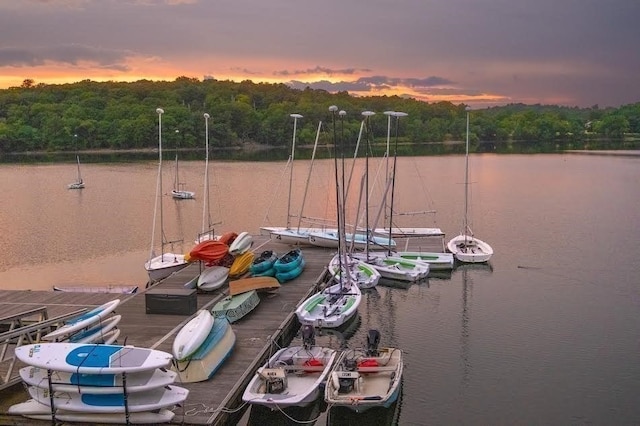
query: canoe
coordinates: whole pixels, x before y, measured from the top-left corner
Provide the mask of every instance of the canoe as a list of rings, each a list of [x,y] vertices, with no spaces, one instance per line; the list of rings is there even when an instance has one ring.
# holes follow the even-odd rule
[[[214,317],[207,309],[201,309],[194,318],[187,322],[177,334],[172,347],[174,358],[178,361],[182,361],[188,359],[200,347],[207,337],[214,324]]]
[[[188,253],[187,260],[191,262],[199,260],[207,262],[214,262],[220,260],[228,253],[229,249],[228,245],[219,241],[206,240],[198,244]]]
[[[272,290],[280,287],[279,281],[273,277],[251,277],[229,281],[229,295],[233,296],[253,290],[259,291],[262,290]]]
[[[273,266],[278,257],[276,252],[272,250],[266,250],[262,252],[255,258],[251,265],[249,270],[252,275],[254,275],[265,272],[273,268]]]
[[[133,294],[137,292],[139,286],[131,285],[118,285],[96,286],[73,286],[53,285],[53,291],[68,292],[95,293],[102,293],[125,294]]]
[[[253,310],[260,303],[260,298],[255,290],[254,290],[233,296],[226,297],[214,305],[212,312],[215,317],[225,317],[232,323],[239,320]]]
[[[178,373],[176,381],[180,383],[191,383],[205,381],[211,378],[219,369],[225,361],[231,354],[236,342],[236,338],[235,334],[226,318],[218,317],[215,320],[211,329],[205,340],[189,359],[175,362],[172,366],[172,370]]]
[[[204,291],[213,291],[221,287],[226,283],[229,276],[229,268],[222,266],[211,266],[203,271],[198,278],[197,285],[198,288]]]
[[[251,247],[253,243],[253,238],[249,233],[245,231],[240,233],[234,240],[229,247],[229,252],[235,256],[240,255],[248,251]]]
[[[235,259],[229,270],[229,277],[238,277],[243,275],[248,272],[250,267],[252,263],[255,258],[255,254],[252,252],[244,252],[243,254],[239,254]]]
[[[274,265],[273,265],[277,272],[286,272],[294,269],[299,266],[302,260],[303,256],[302,252],[298,247],[284,254],[275,261]]]
[[[275,277],[281,284],[285,282],[290,281],[300,276],[305,267],[306,263],[303,257],[301,255],[300,262],[294,268],[286,271],[276,272]]]

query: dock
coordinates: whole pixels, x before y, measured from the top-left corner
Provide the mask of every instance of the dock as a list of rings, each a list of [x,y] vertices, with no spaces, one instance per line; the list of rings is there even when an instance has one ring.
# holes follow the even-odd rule
[[[336,250],[314,247],[302,247],[306,263],[304,271],[298,278],[282,284],[276,292],[262,294],[260,304],[248,315],[232,325],[237,339],[231,355],[210,380],[197,383],[181,383],[177,385],[189,389],[189,395],[183,406],[174,408],[175,416],[171,424],[205,425],[235,424],[245,410],[241,398],[244,389],[259,366],[265,362],[274,343],[280,346],[287,346],[299,331],[299,323],[294,312],[299,303],[313,293],[324,279],[327,265]],[[174,336],[194,315],[147,314],[145,294],[149,291],[184,289],[185,284],[199,275],[202,265],[198,262],[190,265],[165,279],[134,294],[74,293],[47,291],[0,291],[0,342],[0,373],[5,389],[0,391],[0,424],[20,425],[47,424],[52,422],[36,421],[19,416],[8,415],[7,410],[10,405],[30,399],[17,374],[21,362],[13,358],[11,351],[2,349],[2,337],[6,332],[42,322],[60,324],[64,319],[117,298],[122,300],[115,312],[123,317],[117,327],[122,331],[118,343],[155,349],[171,353]],[[228,295],[228,286],[224,285],[221,289],[208,293],[197,291],[197,309],[210,309],[218,301]],[[289,246],[274,242],[263,236],[254,236],[253,251],[257,254],[264,250],[273,250],[280,255],[290,250]],[[418,246],[423,250],[442,251],[442,239],[435,241],[404,245],[408,247]],[[7,371],[13,361],[13,377],[7,377]],[[31,315],[21,318],[19,314],[27,312]]]

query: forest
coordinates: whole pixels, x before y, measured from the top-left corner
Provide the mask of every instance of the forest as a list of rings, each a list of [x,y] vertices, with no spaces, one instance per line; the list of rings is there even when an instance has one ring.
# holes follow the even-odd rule
[[[289,115],[296,112],[304,117],[297,122],[297,143],[310,146],[314,143],[318,122],[322,120],[328,130],[332,119],[328,106],[335,105],[347,113],[340,121],[340,131],[345,140],[354,140],[358,137],[363,110],[376,112],[370,120],[374,143],[383,144],[387,137],[387,118],[383,111],[401,111],[408,114],[397,128],[397,139],[406,144],[419,144],[465,140],[466,132],[466,105],[447,102],[430,103],[396,96],[353,97],[347,92],[331,93],[321,90],[297,90],[281,84],[223,81],[180,77],[173,81],[97,82],[87,80],[71,84],[49,85],[26,79],[21,86],[0,90],[0,154],[45,151],[152,149],[158,146],[158,108],[163,108],[162,123],[163,147],[189,149],[203,148],[205,137],[205,112],[210,116],[206,123],[212,148],[240,147],[250,144],[278,147],[290,145],[293,120]],[[594,141],[601,147],[609,141],[635,140],[640,132],[640,102],[615,108],[600,108],[596,105],[589,108],[516,104],[472,110],[470,114],[470,139],[472,143],[487,142],[524,141],[541,144]]]

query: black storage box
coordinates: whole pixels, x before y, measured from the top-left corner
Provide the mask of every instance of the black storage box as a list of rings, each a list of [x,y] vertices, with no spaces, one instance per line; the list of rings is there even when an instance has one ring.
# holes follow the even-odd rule
[[[145,294],[146,314],[182,315],[191,315],[197,311],[197,293],[196,289],[166,289],[158,288],[148,290]]]

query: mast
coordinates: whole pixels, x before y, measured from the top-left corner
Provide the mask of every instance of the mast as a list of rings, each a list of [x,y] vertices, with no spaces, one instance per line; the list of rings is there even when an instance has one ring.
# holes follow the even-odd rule
[[[366,122],[366,134],[365,157],[365,189],[364,191],[366,199],[365,200],[365,214],[366,246],[367,260],[369,251],[370,239],[369,210],[369,179],[368,175],[369,169],[369,156],[370,142],[369,138],[370,132],[370,117],[376,114],[375,112],[369,111],[365,111],[361,113],[365,118],[362,123]]]
[[[205,164],[204,187],[205,188],[204,195],[203,209],[202,222],[201,235],[210,230],[209,228],[211,223],[209,200],[209,175],[208,177],[209,169],[209,134],[208,121],[211,116],[207,113],[203,114],[205,121]]]
[[[149,259],[151,260],[154,256],[154,251],[156,227],[156,218],[158,210],[158,201],[162,193],[162,138],[161,134],[162,130],[162,122],[161,118],[164,111],[161,107],[156,109],[158,116],[158,149],[159,155],[158,170],[155,201],[154,208],[150,254]],[[160,220],[162,223],[162,203],[160,203]],[[162,239],[164,242],[164,235],[162,235]]]
[[[395,181],[397,158],[398,135],[399,131],[399,118],[409,115],[403,112],[393,112],[392,115],[396,117],[395,141],[394,150],[394,155],[393,170],[391,184],[391,201],[390,206],[389,225],[389,229],[388,254],[391,255],[392,251],[391,240],[392,242],[393,215],[394,200],[395,186]]]
[[[335,186],[336,204],[336,215],[338,234],[338,253],[340,277],[340,283],[342,286],[343,280],[343,276],[342,272],[343,260],[342,253],[343,255],[342,236],[344,230],[341,225],[342,220],[341,203],[341,194],[339,182],[338,161],[338,147],[336,131],[336,112],[338,111],[338,107],[334,105],[330,105],[329,110],[332,114],[333,135],[334,153]]]
[[[466,143],[465,160],[464,201],[464,211],[463,234],[465,238],[465,245],[467,244],[468,238],[467,239],[468,233],[468,179],[469,157],[469,115],[470,107],[465,107],[466,113]]]
[[[289,187],[288,198],[287,215],[287,219],[286,228],[289,229],[291,221],[291,196],[292,192],[293,170],[293,165],[295,153],[295,146],[297,125],[297,121],[299,118],[303,118],[303,116],[299,114],[290,114],[290,117],[294,118],[294,123],[291,154],[289,158],[290,164],[290,172]]]
[[[304,206],[305,206],[308,189],[313,167],[314,162],[318,143],[321,129],[322,125],[322,121],[320,121],[318,127],[312,155],[310,164],[304,193],[298,218],[298,222],[297,229],[299,232],[300,228],[303,215]]]

